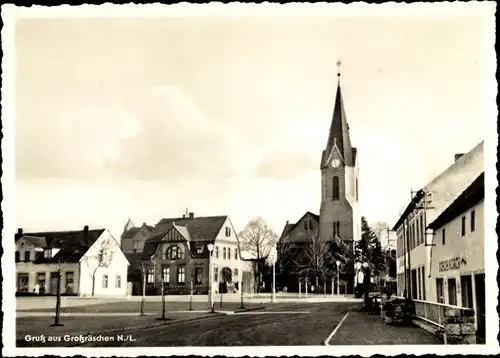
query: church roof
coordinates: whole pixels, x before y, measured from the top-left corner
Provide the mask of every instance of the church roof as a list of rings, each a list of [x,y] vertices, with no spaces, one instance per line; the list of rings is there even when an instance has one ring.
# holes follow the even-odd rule
[[[335,146],[337,147],[344,161],[345,165],[350,166],[354,166],[356,153],[356,149],[352,148],[349,133],[349,126],[347,122],[341,88],[339,83],[337,89],[333,114],[326,148],[323,153],[322,162],[322,166],[326,165],[325,161],[329,156]]]
[[[288,234],[292,232],[303,219],[308,216],[314,220],[319,223],[319,216],[315,214],[308,211],[295,223],[293,224],[288,222],[286,223],[282,233],[278,241],[283,240]]]

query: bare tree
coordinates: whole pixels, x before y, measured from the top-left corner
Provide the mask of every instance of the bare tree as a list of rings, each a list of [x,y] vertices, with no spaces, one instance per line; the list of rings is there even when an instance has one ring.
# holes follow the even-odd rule
[[[144,262],[140,262],[139,267],[139,268],[141,272],[142,290],[142,294],[140,310],[140,315],[143,316],[145,315],[144,310],[145,299],[146,293],[146,287],[147,273],[148,269],[144,264]]]
[[[278,238],[277,234],[270,228],[265,220],[261,217],[255,217],[248,222],[244,229],[239,235],[241,250],[251,253],[256,259],[256,272],[258,289],[260,290],[262,277],[263,266],[269,255],[270,251],[276,243]]]
[[[61,277],[67,266],[62,257],[60,257],[56,260],[55,267],[56,267],[55,272],[57,276],[56,298],[55,317],[54,322],[51,326],[55,327],[58,326],[62,326],[64,325],[60,323],[60,318],[61,296]]]
[[[87,265],[92,282],[92,288],[91,295],[94,296],[95,294],[95,282],[96,274],[99,268],[107,268],[111,264],[114,254],[112,238],[107,239],[102,241],[101,244],[94,254],[86,255],[85,261]]]
[[[303,251],[294,259],[295,272],[301,276],[309,278],[314,280],[316,287],[319,287],[319,280],[325,281],[323,280],[332,273],[333,257],[331,250],[331,240],[320,237],[317,232],[314,232],[309,236]]]

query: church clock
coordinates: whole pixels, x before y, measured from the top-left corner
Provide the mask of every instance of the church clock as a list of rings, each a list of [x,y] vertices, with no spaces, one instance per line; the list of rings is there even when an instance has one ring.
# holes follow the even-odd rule
[[[340,160],[338,159],[334,159],[333,161],[332,159],[331,166],[334,168],[338,168],[340,165]]]

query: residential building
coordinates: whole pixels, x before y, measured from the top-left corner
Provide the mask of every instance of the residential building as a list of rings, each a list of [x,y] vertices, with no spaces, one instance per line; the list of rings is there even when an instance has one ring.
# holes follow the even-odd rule
[[[485,331],[485,280],[484,225],[484,172],[444,211],[427,227],[432,230],[435,238],[431,253],[430,277],[427,300],[462,307],[472,308],[476,316],[476,328],[480,336],[484,337]]]
[[[130,220],[125,227],[123,232],[121,236],[121,248],[124,254],[141,254],[144,248],[144,244],[149,233],[153,230],[153,226],[148,225],[145,223],[139,227],[133,226],[129,226]]]
[[[415,299],[427,300],[432,294],[434,284],[429,284],[429,280],[433,280],[431,269],[431,252],[436,238],[427,229],[428,223],[433,222],[484,170],[484,142],[480,142],[469,153],[456,155],[454,163],[431,181],[422,189],[416,192],[393,228],[397,237],[397,294],[401,296],[405,294]]]
[[[207,294],[212,286],[217,293],[235,293],[240,292],[242,280],[245,287],[251,287],[244,282],[251,279],[251,266],[248,262],[241,259],[238,237],[228,216],[195,217],[193,212],[187,217],[162,219],[149,234],[144,246],[141,262],[145,268],[147,290],[149,294],[159,294],[161,290],[161,283],[164,282],[165,292],[169,294]],[[212,260],[209,260],[208,244],[213,244]]]
[[[16,264],[16,294],[34,294],[37,283],[39,288],[39,294],[53,295],[57,294],[57,284],[59,274],[61,283],[60,292],[65,295],[94,296],[122,296],[126,294],[126,282],[128,262],[121,250],[118,243],[107,229],[91,230],[86,225],[83,230],[73,231],[26,233],[19,229],[15,239],[16,250],[15,254]]]
[[[359,162],[356,148],[351,145],[349,130],[341,88],[339,80],[334,107],[326,148],[321,153],[320,169],[321,173],[321,201],[319,211],[319,216],[307,212],[295,225],[287,222],[279,241],[286,241],[293,238],[294,246],[309,235],[304,235],[304,225],[308,222],[317,229],[320,239],[330,240],[337,236],[346,243],[352,255],[354,250],[354,242],[361,238],[361,217],[359,211],[359,193],[358,189],[359,167]],[[353,261],[350,259],[346,272],[353,276],[348,282],[348,291],[353,293],[354,279]]]

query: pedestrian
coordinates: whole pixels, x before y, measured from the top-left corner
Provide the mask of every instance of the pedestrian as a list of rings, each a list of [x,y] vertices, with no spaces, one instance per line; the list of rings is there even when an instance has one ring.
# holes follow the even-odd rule
[[[40,290],[40,286],[38,282],[37,282],[34,287],[34,291],[35,295],[39,295]]]

